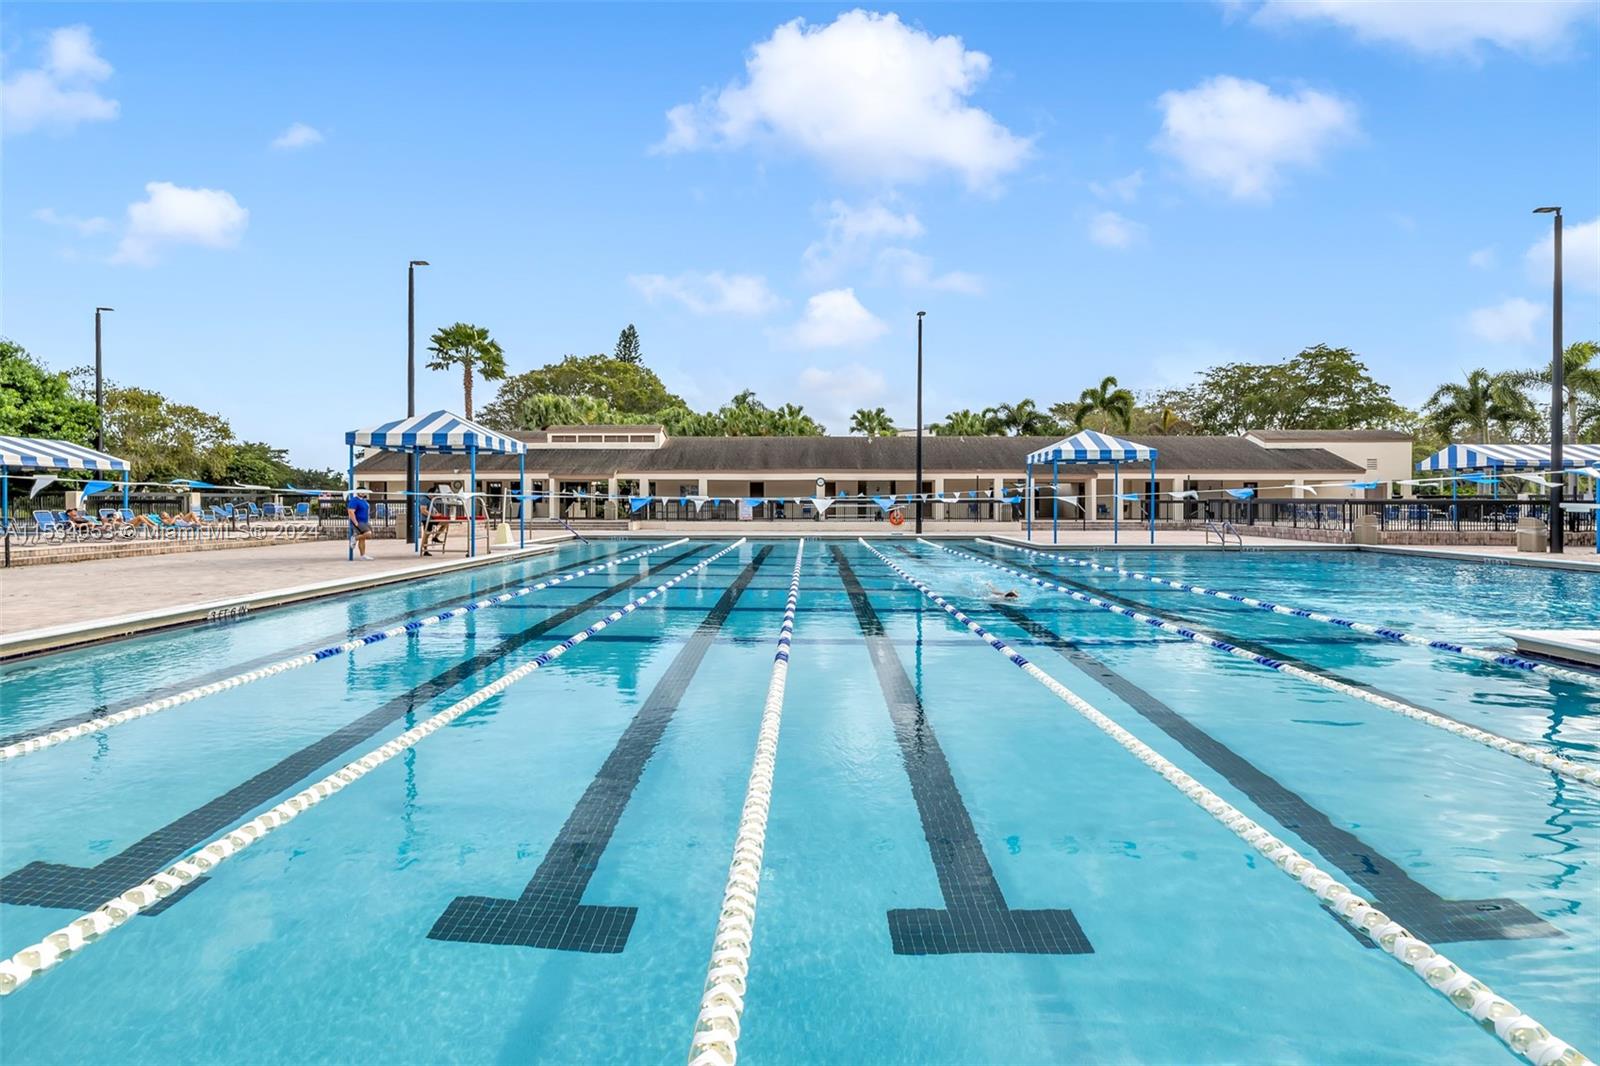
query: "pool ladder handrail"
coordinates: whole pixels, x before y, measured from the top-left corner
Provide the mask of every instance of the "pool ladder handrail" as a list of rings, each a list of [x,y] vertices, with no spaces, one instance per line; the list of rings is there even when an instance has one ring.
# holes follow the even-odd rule
[[[1227,545],[1227,534],[1232,533],[1239,547],[1243,547],[1242,535],[1229,520],[1222,520],[1218,522],[1207,520],[1204,525],[1205,529],[1205,543],[1209,545],[1211,533],[1215,533],[1219,540],[1219,546],[1226,551]]]

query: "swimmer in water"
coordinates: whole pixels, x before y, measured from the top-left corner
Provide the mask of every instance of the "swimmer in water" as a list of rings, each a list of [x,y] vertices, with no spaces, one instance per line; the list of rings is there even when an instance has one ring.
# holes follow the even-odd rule
[[[991,584],[988,584],[989,595],[993,598],[1012,600],[1020,598],[1018,591],[1015,589],[1002,590]]]

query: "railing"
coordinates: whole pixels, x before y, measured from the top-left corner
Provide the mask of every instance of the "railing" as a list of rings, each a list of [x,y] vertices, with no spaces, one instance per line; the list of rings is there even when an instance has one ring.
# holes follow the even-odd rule
[[[1283,528],[1351,531],[1360,517],[1373,514],[1384,531],[1514,531],[1523,517],[1548,522],[1549,506],[1545,502],[1475,498],[1418,498],[1398,500],[1373,500],[1309,501],[1292,500],[1204,501],[1207,521],[1231,521],[1238,526],[1267,526]],[[1595,513],[1563,511],[1562,524],[1568,534],[1594,531]]]
[[[1242,536],[1232,522],[1224,520],[1219,523],[1207,520],[1204,525],[1205,533],[1205,543],[1209,544],[1212,535],[1215,534],[1221,547],[1225,549],[1227,545],[1227,537],[1230,532],[1235,538],[1238,545],[1243,548],[1243,541]]]

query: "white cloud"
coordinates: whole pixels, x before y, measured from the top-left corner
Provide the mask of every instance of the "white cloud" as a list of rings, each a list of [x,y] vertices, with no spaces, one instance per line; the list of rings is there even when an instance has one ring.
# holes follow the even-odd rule
[[[951,271],[940,274],[934,274],[932,258],[906,248],[885,248],[878,255],[874,275],[878,281],[892,281],[910,289],[924,289],[976,295],[983,291],[983,281],[978,275],[961,271]]]
[[[1592,291],[1600,291],[1600,217],[1588,222],[1573,224],[1564,220],[1563,243],[1563,278],[1565,285]],[[1541,216],[1546,228],[1546,234],[1525,253],[1525,264],[1530,280],[1543,285],[1551,284],[1553,269],[1553,233],[1546,216]]]
[[[1176,160],[1196,179],[1222,188],[1236,199],[1267,199],[1286,168],[1314,166],[1330,147],[1357,134],[1357,120],[1353,106],[1339,97],[1307,89],[1279,96],[1263,83],[1218,75],[1189,90],[1164,92],[1157,102],[1164,114],[1163,127],[1153,146]]]
[[[1468,257],[1468,262],[1472,267],[1482,270],[1492,269],[1497,259],[1495,250],[1492,245],[1472,251]]]
[[[632,286],[653,303],[662,299],[675,301],[697,315],[725,314],[753,316],[764,314],[780,306],[781,302],[760,275],[726,274],[720,271],[702,272],[687,271],[671,277],[660,274],[631,275],[628,280]]]
[[[967,49],[959,36],[936,37],[901,22],[897,15],[854,10],[821,27],[796,19],[778,27],[769,39],[756,43],[746,61],[746,80],[706,94],[697,104],[682,104],[667,111],[668,133],[655,149],[670,152],[770,142],[812,155],[834,170],[858,179],[894,182],[917,181],[944,170],[959,174],[970,187],[987,187],[1022,164],[1031,152],[1031,140],[1014,134],[985,111],[967,102],[990,71],[990,57]]]
[[[877,338],[887,331],[887,326],[860,303],[852,287],[823,291],[809,298],[801,319],[782,333],[781,338],[793,347],[806,348],[842,347],[861,344]]]
[[[1593,3],[1529,0],[1307,0],[1268,0],[1253,15],[1254,22],[1278,26],[1294,22],[1331,24],[1343,28],[1364,42],[1397,44],[1428,55],[1475,55],[1484,44],[1527,55],[1560,53],[1569,42],[1573,31],[1581,22],[1594,20],[1595,10]]]
[[[1534,340],[1534,327],[1543,314],[1543,309],[1531,301],[1515,296],[1493,306],[1476,309],[1469,314],[1467,324],[1470,331],[1480,339],[1493,344],[1527,344]]]
[[[249,213],[230,193],[222,190],[182,187],[169,182],[151,182],[146,184],[147,199],[128,205],[128,226],[111,262],[152,266],[161,247],[170,244],[192,244],[213,248],[229,248],[237,244],[248,223]]]
[[[1103,247],[1118,249],[1127,248],[1143,239],[1146,227],[1130,220],[1115,211],[1104,210],[1095,213],[1090,219],[1088,227],[1088,235],[1094,243]]]
[[[888,389],[884,373],[859,364],[849,364],[838,368],[806,367],[799,376],[798,389],[803,404],[817,415],[834,433],[843,432],[848,425],[850,415],[859,408],[879,406]]]
[[[1112,200],[1130,204],[1135,200],[1144,181],[1142,168],[1136,170],[1122,177],[1103,182],[1089,182],[1089,189],[1097,197],[1103,200]]]
[[[876,199],[857,207],[835,199],[829,206],[829,213],[823,237],[806,248],[802,256],[802,264],[806,274],[812,281],[829,281],[844,271],[862,264],[869,258],[872,247],[884,240],[917,238],[925,232],[919,219],[911,212],[897,213]]]
[[[90,236],[105,232],[111,228],[110,220],[100,217],[83,217],[58,213],[53,208],[45,207],[34,211],[34,219],[49,225],[72,229],[81,236]]]
[[[279,150],[295,150],[305,148],[322,142],[325,138],[320,131],[305,123],[295,122],[271,142],[271,148]]]
[[[118,116],[119,102],[101,95],[95,85],[110,78],[114,70],[98,53],[88,26],[75,25],[56,29],[49,34],[41,67],[22,70],[0,84],[0,121],[6,133],[24,133],[41,128],[60,133],[69,132],[82,122],[111,120]]]

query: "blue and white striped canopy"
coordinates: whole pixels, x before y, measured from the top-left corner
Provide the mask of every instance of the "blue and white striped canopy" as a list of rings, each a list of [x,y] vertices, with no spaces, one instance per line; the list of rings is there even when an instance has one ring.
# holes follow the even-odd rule
[[[6,468],[127,471],[130,467],[127,461],[87,447],[64,441],[10,436],[0,436],[0,465]]]
[[[1418,470],[1425,471],[1505,469],[1514,470],[1547,470],[1551,468],[1551,449],[1549,444],[1451,444],[1418,464]],[[1563,468],[1580,467],[1600,463],[1600,444],[1584,444],[1564,443],[1563,448]]]
[[[526,445],[513,437],[492,430],[444,410],[384,423],[370,428],[347,432],[346,444],[390,450],[407,450],[418,448],[426,452],[443,454],[464,453],[473,449],[483,453],[512,454],[525,454]]]
[[[1033,464],[1049,463],[1055,461],[1069,463],[1148,462],[1157,456],[1157,450],[1140,444],[1091,430],[1084,430],[1072,436],[1028,455],[1026,462]]]

